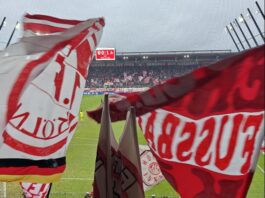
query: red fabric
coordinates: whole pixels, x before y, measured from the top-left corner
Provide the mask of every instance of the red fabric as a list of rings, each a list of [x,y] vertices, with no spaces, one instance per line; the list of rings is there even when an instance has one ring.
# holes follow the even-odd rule
[[[0,170],[1,174],[12,175],[26,175],[29,171],[31,174],[32,175],[37,175],[42,176],[40,175],[46,176],[50,176],[56,174],[60,174],[63,172],[64,172],[66,166],[64,165],[54,168],[55,167],[48,168],[43,168],[36,166],[18,167],[8,167],[0,168]]]
[[[174,188],[184,198],[203,198],[232,197],[240,198],[246,196],[253,174],[264,133],[264,44],[263,46],[250,50],[207,67],[202,68],[179,78],[173,78],[162,84],[140,93],[132,93],[110,104],[111,121],[124,120],[127,110],[131,105],[136,107],[136,116],[140,116],[138,122],[153,153],[156,157],[164,176]],[[99,122],[101,108],[87,113],[89,116]]]

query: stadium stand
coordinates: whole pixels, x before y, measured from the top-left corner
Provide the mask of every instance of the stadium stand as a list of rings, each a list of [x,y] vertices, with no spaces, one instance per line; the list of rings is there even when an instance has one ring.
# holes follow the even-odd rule
[[[92,64],[90,68],[86,85],[87,88],[135,88],[150,87],[160,83],[170,78],[188,73],[194,69],[211,64],[224,58],[234,55],[231,51],[225,50],[211,50],[213,51],[204,50],[202,51],[180,51],[158,52],[144,52],[116,53],[116,61],[99,61],[93,60]]]

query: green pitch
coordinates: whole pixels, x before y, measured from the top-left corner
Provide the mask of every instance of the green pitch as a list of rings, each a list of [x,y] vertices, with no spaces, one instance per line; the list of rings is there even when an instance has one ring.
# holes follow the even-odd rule
[[[85,114],[84,120],[80,120],[77,130],[67,151],[67,168],[60,182],[54,183],[51,192],[51,198],[68,197],[73,197],[80,198],[84,197],[85,192],[89,192],[92,191],[92,187],[97,141],[98,141],[99,125],[95,122],[89,119]],[[248,194],[248,198],[264,198],[264,155],[260,154],[260,156],[253,180]],[[179,197],[168,183],[165,181],[146,192],[146,197],[151,197],[152,193],[159,197],[167,196],[170,197]],[[99,106],[102,96],[84,96],[81,106],[82,111],[93,109]],[[20,191],[17,184],[12,183],[7,185],[8,189],[7,194],[7,198],[19,197],[13,194],[21,195]],[[111,124],[113,128],[117,141],[124,127],[124,122],[119,122]],[[138,134],[139,144],[146,144],[145,140],[139,128],[138,129]],[[192,186],[192,180],[191,182],[191,188]]]

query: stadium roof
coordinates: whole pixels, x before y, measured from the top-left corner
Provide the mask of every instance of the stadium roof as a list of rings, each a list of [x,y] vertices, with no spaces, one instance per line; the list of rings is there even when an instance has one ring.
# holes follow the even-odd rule
[[[235,50],[234,44],[224,29],[230,22],[239,17],[242,12],[246,17],[248,7],[253,12],[262,30],[264,30],[264,23],[260,13],[256,12],[258,10],[254,0],[143,0],[116,0],[112,1],[106,0],[66,0],[62,1],[46,0],[39,1],[33,0],[22,1],[20,0],[10,0],[8,1],[0,0],[0,23],[4,17],[7,17],[6,21],[6,25],[0,32],[0,49],[4,47],[18,19],[20,21],[24,12],[52,15],[57,17],[73,19],[83,19],[100,16],[104,16],[106,20],[106,25],[101,43],[99,47],[115,47],[119,52],[152,51],[205,50]],[[257,35],[257,31],[249,17],[245,18],[253,27],[254,35]],[[257,1],[264,10],[264,0],[257,0]],[[19,31],[16,31],[13,42],[19,37]]]

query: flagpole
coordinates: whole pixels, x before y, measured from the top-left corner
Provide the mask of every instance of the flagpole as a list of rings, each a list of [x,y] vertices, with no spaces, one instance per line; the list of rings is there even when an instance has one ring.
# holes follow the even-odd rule
[[[112,186],[110,186],[112,178],[112,172],[111,155],[112,155],[111,150],[110,135],[109,130],[110,132],[110,126],[108,121],[107,128],[106,132],[107,132],[106,136],[107,141],[106,142],[107,146],[107,150],[106,159],[107,157],[106,164],[107,162],[106,167],[106,186],[107,198],[111,198],[113,197]],[[107,117],[103,117],[102,115],[103,119],[108,120],[110,119],[109,112],[108,95],[109,94],[105,94],[104,97],[104,108],[105,114],[101,113],[104,115],[108,116]],[[102,125],[102,122],[101,123]]]
[[[6,18],[7,17],[4,17],[1,23],[0,28],[0,32],[1,30],[4,25]]]
[[[52,184],[51,182],[50,187],[48,191],[46,198],[49,198],[50,192],[51,192]]]
[[[6,48],[8,47],[16,30],[17,29],[18,21],[17,21],[15,26],[11,34],[7,43]]]

